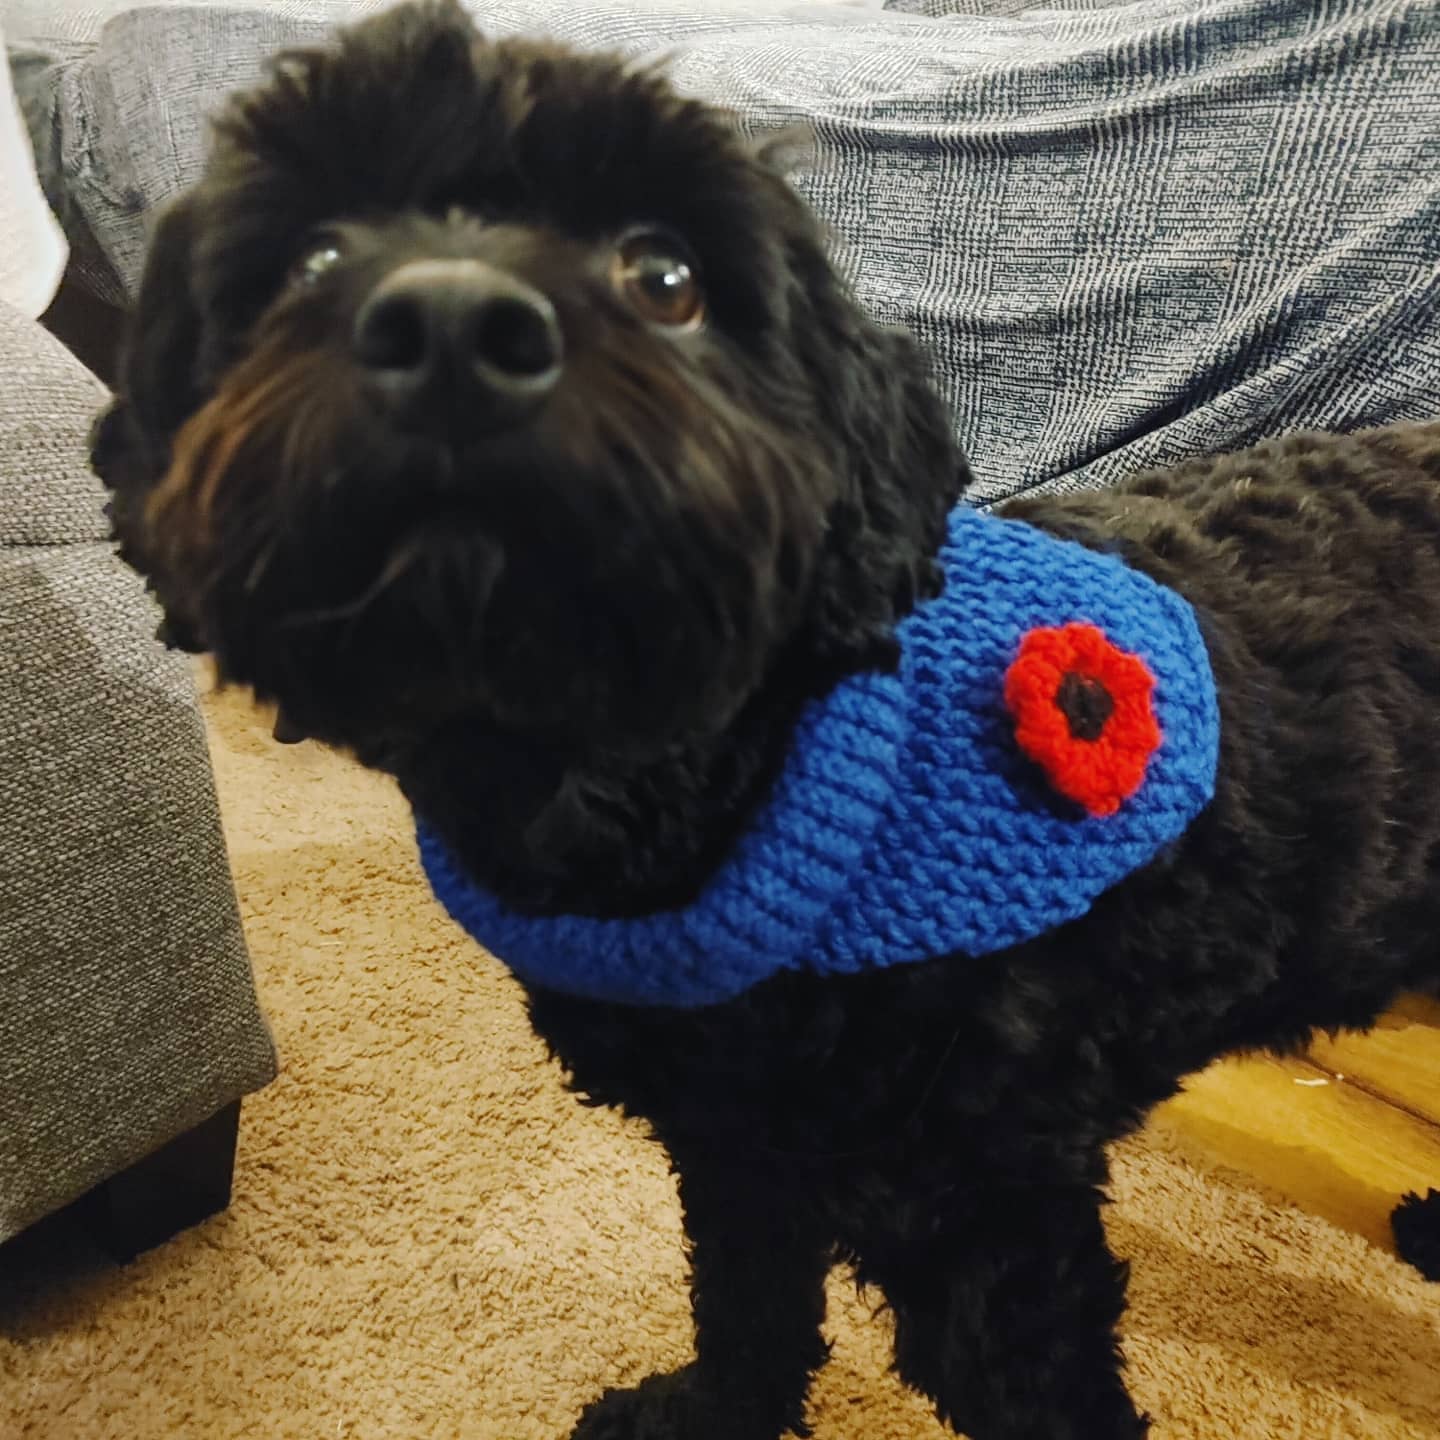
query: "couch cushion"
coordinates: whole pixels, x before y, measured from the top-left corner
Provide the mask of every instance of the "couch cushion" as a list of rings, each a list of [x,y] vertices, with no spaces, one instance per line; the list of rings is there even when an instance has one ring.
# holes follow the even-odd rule
[[[103,543],[0,547],[0,1079],[0,1241],[268,1081],[276,1071],[273,1044],[260,1014],[225,852],[203,728],[186,660],[153,643],[155,611],[139,580]]]
[[[34,321],[0,302],[0,546],[55,544],[104,538],[108,529],[102,513],[103,489],[82,463],[90,421],[107,396],[104,388],[59,342]]]
[[[679,86],[732,107],[751,128],[808,120],[818,133],[820,164],[796,178],[836,233],[838,252],[861,297],[880,317],[910,326],[930,348],[987,501],[1031,487],[1072,488],[1105,483],[1130,470],[1308,425],[1342,429],[1440,413],[1440,84],[1440,32],[1430,0],[1356,0],[1320,11],[1307,0],[1141,0],[1105,8],[1023,7],[1000,0],[941,0],[948,18],[810,4],[725,7],[685,0],[472,0],[483,26],[496,33],[526,30],[636,54],[668,53]],[[135,10],[108,22],[93,53],[52,66],[51,174],[66,176],[86,221],[125,286],[135,285],[152,208],[197,177],[204,158],[204,115],[227,88],[253,78],[269,48],[321,35],[337,7],[272,3]]]

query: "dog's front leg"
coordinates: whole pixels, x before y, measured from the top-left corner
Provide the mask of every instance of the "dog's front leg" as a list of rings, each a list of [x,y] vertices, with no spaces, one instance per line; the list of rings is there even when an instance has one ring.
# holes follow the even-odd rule
[[[1101,1194],[1091,1187],[1059,1185],[998,1189],[907,1210],[860,1245],[860,1279],[881,1287],[894,1313],[896,1369],[904,1381],[932,1399],[941,1418],[972,1440],[1140,1440],[1149,1430],[1125,1390],[1116,1330],[1124,1307],[1127,1267],[1110,1255],[1100,1217]]]
[[[649,1378],[633,1389],[610,1391],[586,1410],[571,1440],[777,1440],[788,1431],[805,1434],[804,1411],[811,1377],[829,1355],[820,1331],[824,1310],[824,1282],[831,1260],[831,1245],[793,1212],[791,1200],[772,1183],[763,1182],[722,1156],[706,1153],[675,1158],[691,1259],[691,1298],[696,1331],[696,1360],[678,1371]]]

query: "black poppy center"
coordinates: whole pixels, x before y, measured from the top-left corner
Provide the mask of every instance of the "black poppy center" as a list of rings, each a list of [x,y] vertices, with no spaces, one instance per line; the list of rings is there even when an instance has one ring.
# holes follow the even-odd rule
[[[1097,679],[1074,672],[1064,674],[1055,697],[1055,702],[1066,719],[1071,737],[1076,740],[1093,742],[1099,739],[1115,708],[1113,697]]]

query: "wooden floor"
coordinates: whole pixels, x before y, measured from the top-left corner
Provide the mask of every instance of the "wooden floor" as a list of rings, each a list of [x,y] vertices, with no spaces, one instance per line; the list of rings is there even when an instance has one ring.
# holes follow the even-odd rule
[[[1189,1083],[1186,1093],[1159,1111],[1155,1121],[1179,1133],[1218,1161],[1247,1173],[1306,1209],[1393,1250],[1388,1217],[1400,1194],[1440,1187],[1440,1004],[1416,998],[1405,1002],[1371,1034],[1316,1043],[1306,1061],[1252,1060],[1222,1062]]]

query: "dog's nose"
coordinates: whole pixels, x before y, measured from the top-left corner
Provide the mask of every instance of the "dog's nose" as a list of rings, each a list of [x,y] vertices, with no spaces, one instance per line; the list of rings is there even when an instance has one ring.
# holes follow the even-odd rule
[[[424,260],[406,263],[388,274],[363,303],[354,323],[353,350],[376,391],[402,423],[421,425],[441,420],[483,430],[513,424],[532,411],[556,385],[562,372],[563,340],[554,308],[543,293],[479,260]]]

